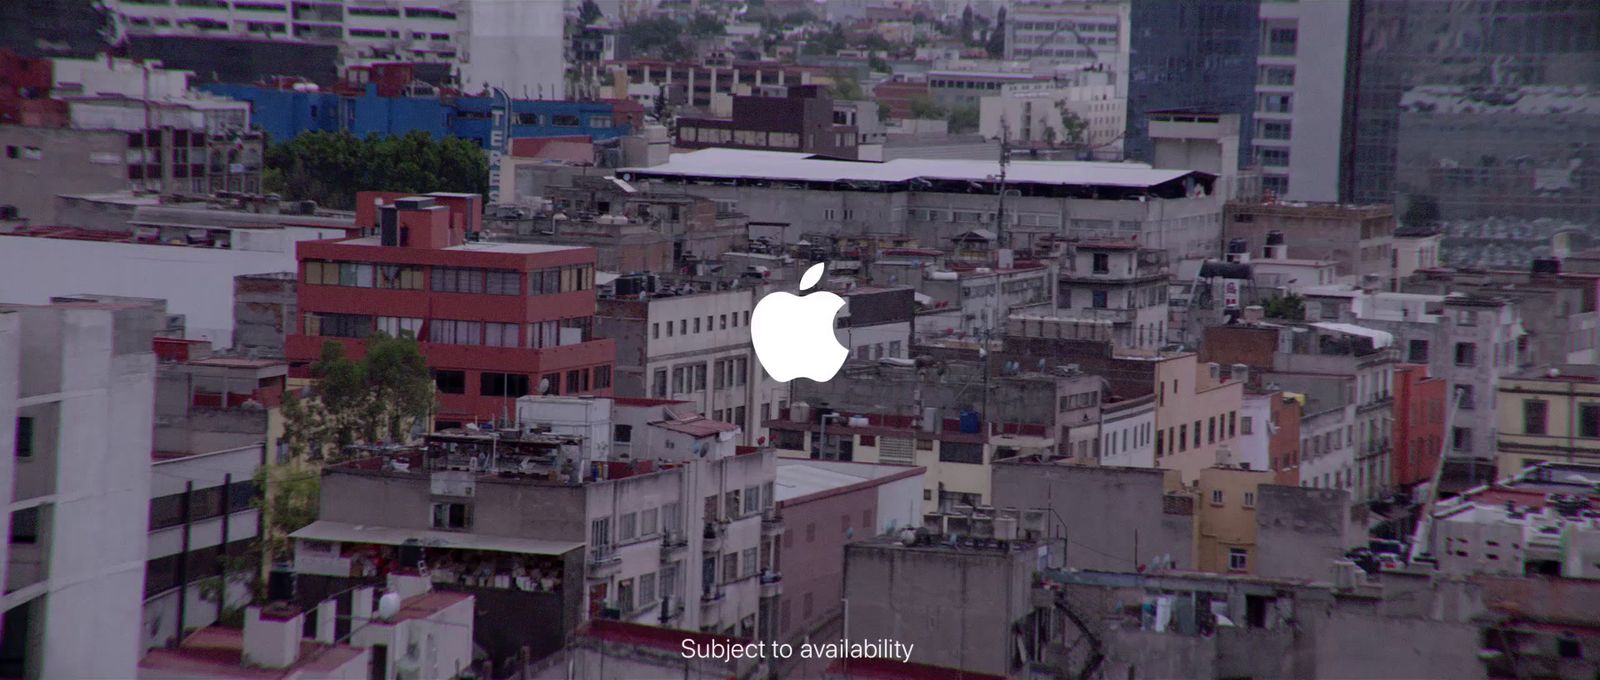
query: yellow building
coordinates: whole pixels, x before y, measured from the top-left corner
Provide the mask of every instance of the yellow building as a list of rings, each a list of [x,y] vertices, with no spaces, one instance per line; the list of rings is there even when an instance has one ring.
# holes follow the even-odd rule
[[[1220,448],[1238,446],[1238,419],[1243,397],[1243,382],[1227,380],[1226,370],[1213,364],[1200,364],[1195,354],[1185,353],[1151,358],[1155,362],[1156,428],[1155,451],[1157,467],[1179,471],[1185,484],[1194,484],[1199,478],[1200,472],[1218,464],[1217,453]]]
[[[1200,471],[1196,506],[1196,566],[1198,570],[1222,573],[1255,573],[1256,557],[1258,487],[1273,483],[1273,473],[1269,471],[1219,467],[1210,467]]]
[[[1499,477],[1507,477],[1526,467],[1542,462],[1576,462],[1600,464],[1600,367],[1589,365],[1567,365],[1554,368],[1537,370],[1500,380],[1497,414],[1497,472]]]

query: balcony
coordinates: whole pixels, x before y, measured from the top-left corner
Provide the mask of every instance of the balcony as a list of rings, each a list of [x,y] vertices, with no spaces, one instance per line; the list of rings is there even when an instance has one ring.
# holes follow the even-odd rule
[[[603,545],[590,548],[587,564],[587,577],[592,580],[603,580],[617,573],[620,569],[622,561],[620,555],[614,546],[608,545]]]
[[[717,584],[711,586],[704,590],[700,598],[702,607],[708,608],[718,603],[726,598],[726,592],[722,584]]]
[[[785,527],[782,516],[777,512],[776,508],[769,508],[763,511],[761,523],[763,537],[775,537],[780,536],[785,532]]]
[[[671,556],[685,549],[688,544],[687,538],[680,532],[673,531],[663,532],[661,544],[661,559],[666,560]]]
[[[775,570],[766,570],[760,576],[760,597],[776,597],[782,595],[783,590],[782,585],[782,573]]]
[[[724,526],[716,522],[706,522],[704,526],[703,535],[703,543],[702,548],[703,552],[715,554],[720,552],[722,541],[726,534],[726,530]]]
[[[664,627],[681,616],[685,610],[685,606],[682,598],[674,595],[668,595],[663,598],[662,606],[658,614],[659,623]]]

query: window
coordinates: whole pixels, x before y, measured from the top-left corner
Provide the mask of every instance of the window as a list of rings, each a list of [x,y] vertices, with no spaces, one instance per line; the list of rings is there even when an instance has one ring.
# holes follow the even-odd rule
[[[429,342],[445,344],[470,345],[482,345],[482,323],[475,321],[436,319],[429,324]]]
[[[1407,361],[1414,363],[1427,364],[1429,355],[1429,341],[1425,340],[1410,340],[1408,346],[1408,350]]]
[[[1268,140],[1289,140],[1293,134],[1290,121],[1282,121],[1266,120],[1261,122],[1260,138]]]
[[[758,567],[757,554],[757,548],[748,548],[743,551],[741,557],[742,575],[747,577],[755,575]]]
[[[417,337],[422,325],[422,319],[416,318],[379,316],[377,320],[377,329],[393,337],[399,337],[403,334],[408,334],[413,337]]]
[[[725,583],[733,581],[737,579],[739,574],[739,553],[726,553],[723,559],[723,572],[722,581]]]
[[[1582,404],[1579,408],[1579,436],[1586,438],[1600,438],[1600,404]]]
[[[1277,148],[1261,148],[1259,151],[1260,164],[1265,167],[1287,167],[1289,164],[1289,150]]]
[[[620,516],[618,528],[618,541],[621,542],[633,539],[638,536],[637,517],[637,513],[627,513]]]
[[[1242,548],[1229,548],[1229,571],[1247,571],[1248,567],[1247,557],[1248,555],[1247,550]]]
[[[38,542],[40,514],[41,510],[40,505],[12,512],[9,530],[10,542],[14,544],[33,544]]]
[[[654,572],[640,575],[637,580],[638,586],[638,603],[640,607],[648,607],[655,603],[657,595],[656,596],[657,574]]]
[[[421,290],[423,286],[423,276],[422,267],[393,265],[377,265],[377,286],[381,288],[408,290]]]
[[[1258,96],[1258,111],[1266,113],[1293,113],[1293,100],[1292,95],[1286,94],[1262,94]]]
[[[653,398],[664,398],[667,396],[668,376],[667,369],[656,369],[653,374],[651,389]]]
[[[760,512],[761,508],[761,488],[758,486],[746,487],[743,492],[743,511],[746,515]]]
[[[484,345],[498,347],[519,347],[518,336],[518,330],[519,324],[487,322],[484,326]]]
[[[701,324],[700,320],[697,316],[693,321],[693,333],[701,333]]]
[[[659,508],[650,508],[639,512],[639,536],[651,536],[657,533],[658,527],[658,520]]]
[[[598,390],[608,389],[611,387],[612,371],[612,367],[608,365],[597,366],[593,370],[593,389]]]
[[[341,314],[307,313],[305,317],[305,332],[307,336],[360,338],[364,338],[371,334],[374,324],[374,317],[365,315]]]
[[[591,536],[590,541],[592,549],[603,549],[609,547],[611,543],[610,517],[596,519],[591,521]]]
[[[1260,84],[1267,85],[1283,86],[1294,85],[1295,69],[1291,66],[1273,65],[1275,66],[1262,66],[1260,74]]]
[[[480,395],[485,396],[510,397],[520,397],[530,393],[529,387],[530,383],[528,376],[523,374],[509,374],[493,372],[485,372],[480,375]]]
[[[452,394],[464,394],[466,380],[464,371],[454,370],[442,370],[436,369],[432,371],[437,388],[441,393]]]
[[[1242,433],[1246,435],[1252,434],[1253,418],[1250,416],[1245,416],[1241,418]]]
[[[1472,433],[1470,428],[1464,427],[1454,427],[1452,434],[1452,448],[1457,451],[1470,452],[1472,448]]]
[[[15,443],[15,457],[20,458],[29,458],[33,456],[34,450],[34,417],[18,417],[16,422]]]
[[[1182,452],[1187,450],[1188,434],[1187,425],[1179,425],[1179,432],[1177,440],[1178,446],[1178,451]]]
[[[1093,273],[1100,274],[1109,273],[1109,255],[1104,253],[1095,253],[1093,256]]]
[[[444,267],[434,267],[432,271],[432,288],[433,292],[484,293],[484,271],[480,269]]]
[[[1294,56],[1297,50],[1297,44],[1298,32],[1296,28],[1272,28],[1268,32],[1265,48],[1267,56]]]
[[[944,441],[939,446],[939,462],[965,463],[983,465],[983,451],[982,444]]]
[[[459,502],[432,503],[432,527],[443,529],[472,529],[472,508],[470,504]]]
[[[656,322],[652,324],[652,339],[660,339],[660,322]]]
[[[634,610],[635,606],[634,598],[635,592],[633,579],[622,579],[618,581],[617,595],[615,603],[617,609],[626,615]]]
[[[728,327],[728,314],[721,314],[719,317],[719,330],[726,330]]]
[[[1220,506],[1224,504],[1224,492],[1219,489],[1211,491],[1211,504],[1213,505]]]
[[[1475,393],[1472,385],[1459,385],[1456,389],[1458,390],[1457,397],[1460,409],[1465,410],[1475,410]]]
[[[1108,291],[1102,290],[1095,290],[1091,292],[1091,307],[1103,309],[1108,307]]]
[[[502,295],[518,295],[521,289],[520,282],[520,271],[489,270],[486,275],[486,280],[485,292],[489,294]]]
[[[1243,506],[1247,508],[1251,508],[1255,507],[1255,492],[1247,491],[1243,493]]]
[[[1456,343],[1454,360],[1456,366],[1476,366],[1476,345],[1473,343],[1464,343]]]

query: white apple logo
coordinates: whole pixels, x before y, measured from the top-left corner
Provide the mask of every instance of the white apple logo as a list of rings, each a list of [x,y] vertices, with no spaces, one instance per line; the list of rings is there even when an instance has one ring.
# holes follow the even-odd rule
[[[848,349],[839,344],[835,336],[833,318],[845,302],[841,297],[828,291],[799,296],[784,292],[778,292],[763,296],[754,309],[751,322],[752,341],[758,360],[769,375],[779,382],[788,382],[800,376],[818,382],[825,382],[835,375],[848,356]],[[816,263],[804,273],[799,287],[802,292],[816,285],[823,275],[824,263]]]

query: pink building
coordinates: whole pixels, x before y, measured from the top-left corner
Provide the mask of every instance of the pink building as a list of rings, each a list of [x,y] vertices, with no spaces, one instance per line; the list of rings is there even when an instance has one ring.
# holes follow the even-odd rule
[[[844,545],[855,541],[921,525],[924,468],[912,466],[779,458],[775,486],[776,505],[784,521],[785,530],[778,553],[783,585],[775,639],[786,641],[806,635],[839,615],[843,590]]]

